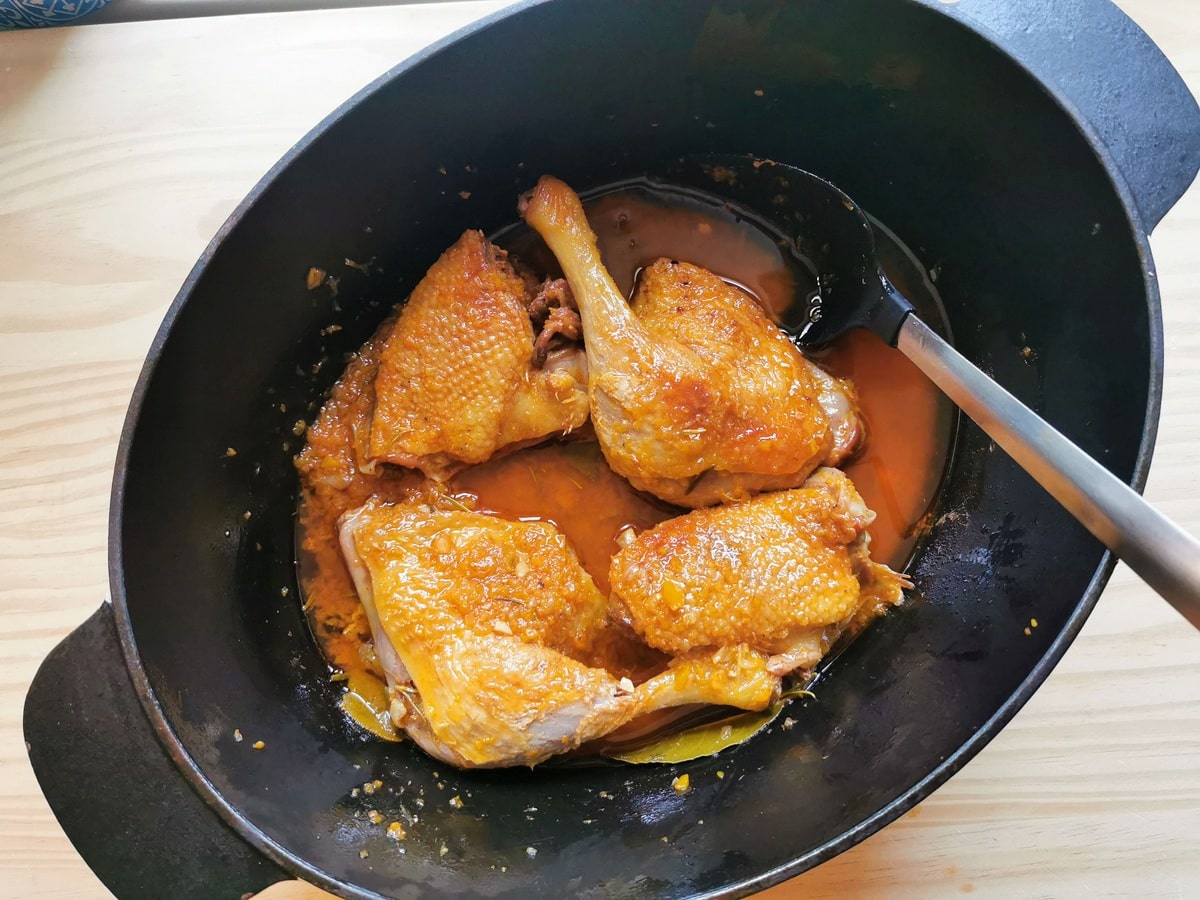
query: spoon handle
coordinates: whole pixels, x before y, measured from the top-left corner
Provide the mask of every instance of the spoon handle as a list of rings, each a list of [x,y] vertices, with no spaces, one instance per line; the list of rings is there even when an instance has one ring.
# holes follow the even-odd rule
[[[1027,472],[1090,531],[1130,567],[1195,627],[1200,629],[1200,543],[1147,503],[1143,498],[967,360],[914,315],[907,316],[900,330],[896,346]]]

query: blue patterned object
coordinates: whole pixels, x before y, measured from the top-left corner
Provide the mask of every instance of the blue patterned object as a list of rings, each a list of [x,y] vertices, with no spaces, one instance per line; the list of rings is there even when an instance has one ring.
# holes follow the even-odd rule
[[[106,5],[109,0],[0,0],[0,30],[49,26],[73,21]]]

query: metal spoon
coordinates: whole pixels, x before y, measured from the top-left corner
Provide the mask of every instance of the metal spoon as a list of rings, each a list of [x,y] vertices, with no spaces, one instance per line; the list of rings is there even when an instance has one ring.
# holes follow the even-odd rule
[[[854,327],[865,327],[902,352],[1052,496],[1191,623],[1200,630],[1200,543],[1148,504],[1141,496],[1103,467],[961,355],[918,317],[912,305],[884,275],[877,257],[872,226],[857,204],[833,184],[798,168],[745,156],[708,155],[680,161],[668,176],[760,212],[779,207],[801,211],[801,222],[791,233],[800,250],[816,267],[818,288],[785,326],[801,346],[820,346]]]

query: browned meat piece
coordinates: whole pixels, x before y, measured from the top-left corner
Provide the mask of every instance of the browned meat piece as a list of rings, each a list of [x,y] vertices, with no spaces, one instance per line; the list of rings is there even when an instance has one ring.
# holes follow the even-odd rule
[[[577,346],[560,347],[537,367],[534,361],[535,334],[528,310],[527,286],[510,265],[504,252],[487,242],[480,232],[468,231],[434,264],[399,313],[398,319],[380,354],[368,451],[371,459],[422,470],[428,476],[443,481],[461,466],[482,462],[501,452],[575,430],[587,420],[585,355]]]
[[[523,207],[526,220],[543,237],[562,267],[580,311],[588,362],[588,387],[593,425],[610,466],[638,487],[672,503],[695,507],[744,498],[757,492],[799,485],[818,464],[845,456],[857,438],[858,427],[852,392],[804,358],[748,295],[700,267],[660,260],[645,271],[631,309],[604,267],[578,197],[563,182],[544,176]]]
[[[554,526],[539,522],[512,522],[470,511],[431,509],[427,503],[389,505],[372,501],[342,518],[341,545],[371,626],[390,688],[392,720],[432,755],[459,766],[476,767],[533,764],[604,733],[627,719],[634,709],[633,687],[593,663],[605,648],[607,603]]]
[[[745,502],[687,513],[646,531],[613,558],[610,575],[614,598],[626,608],[631,625],[651,646],[677,656],[706,648],[744,646],[763,655],[773,675],[811,666],[821,658],[831,639],[863,609],[900,602],[905,579],[869,558],[866,528],[874,518],[848,478],[837,469],[821,468],[798,489],[761,495]]]
[[[578,312],[562,307],[555,307],[550,310],[541,332],[535,342],[533,362],[534,367],[538,369],[544,368],[555,349],[566,347],[579,340],[582,334],[582,328]]]
[[[553,309],[559,308],[577,311],[578,309],[567,281],[562,278],[544,280],[538,287],[528,306],[530,318],[536,327],[541,327],[545,322]]]

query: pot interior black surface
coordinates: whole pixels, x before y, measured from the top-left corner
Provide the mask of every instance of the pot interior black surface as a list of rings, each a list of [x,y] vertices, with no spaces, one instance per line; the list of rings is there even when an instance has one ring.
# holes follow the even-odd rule
[[[959,349],[1123,478],[1133,476],[1147,427],[1157,322],[1130,219],[1088,141],[1031,78],[998,51],[939,13],[902,2],[612,4],[580,1],[533,6],[418,61],[360,98],[306,143],[251,202],[187,284],[128,436],[115,510],[113,596],[169,727],[194,766],[255,841],[348,896],[460,892],[515,896],[581,894],[658,897],[764,885],[827,858],[894,817],[962,764],[1043,679],[1097,595],[1103,550],[972,426],[965,427],[931,539],[910,571],[917,586],[908,605],[872,628],[834,665],[815,699],[795,704],[792,730],[777,728],[730,752],[682,766],[458,773],[409,747],[367,740],[345,721],[297,605],[292,543],[298,420],[310,420],[351,352],[465,227],[492,231],[513,219],[516,196],[547,171],[582,189],[658,170],[681,153],[749,152],[799,165],[834,181],[889,226],[934,270]],[[338,290],[305,288],[312,266],[339,277]],[[385,838],[386,822],[415,819],[403,844]],[[381,270],[368,276],[342,263],[372,259]],[[694,789],[680,797],[670,783],[686,770]]]

